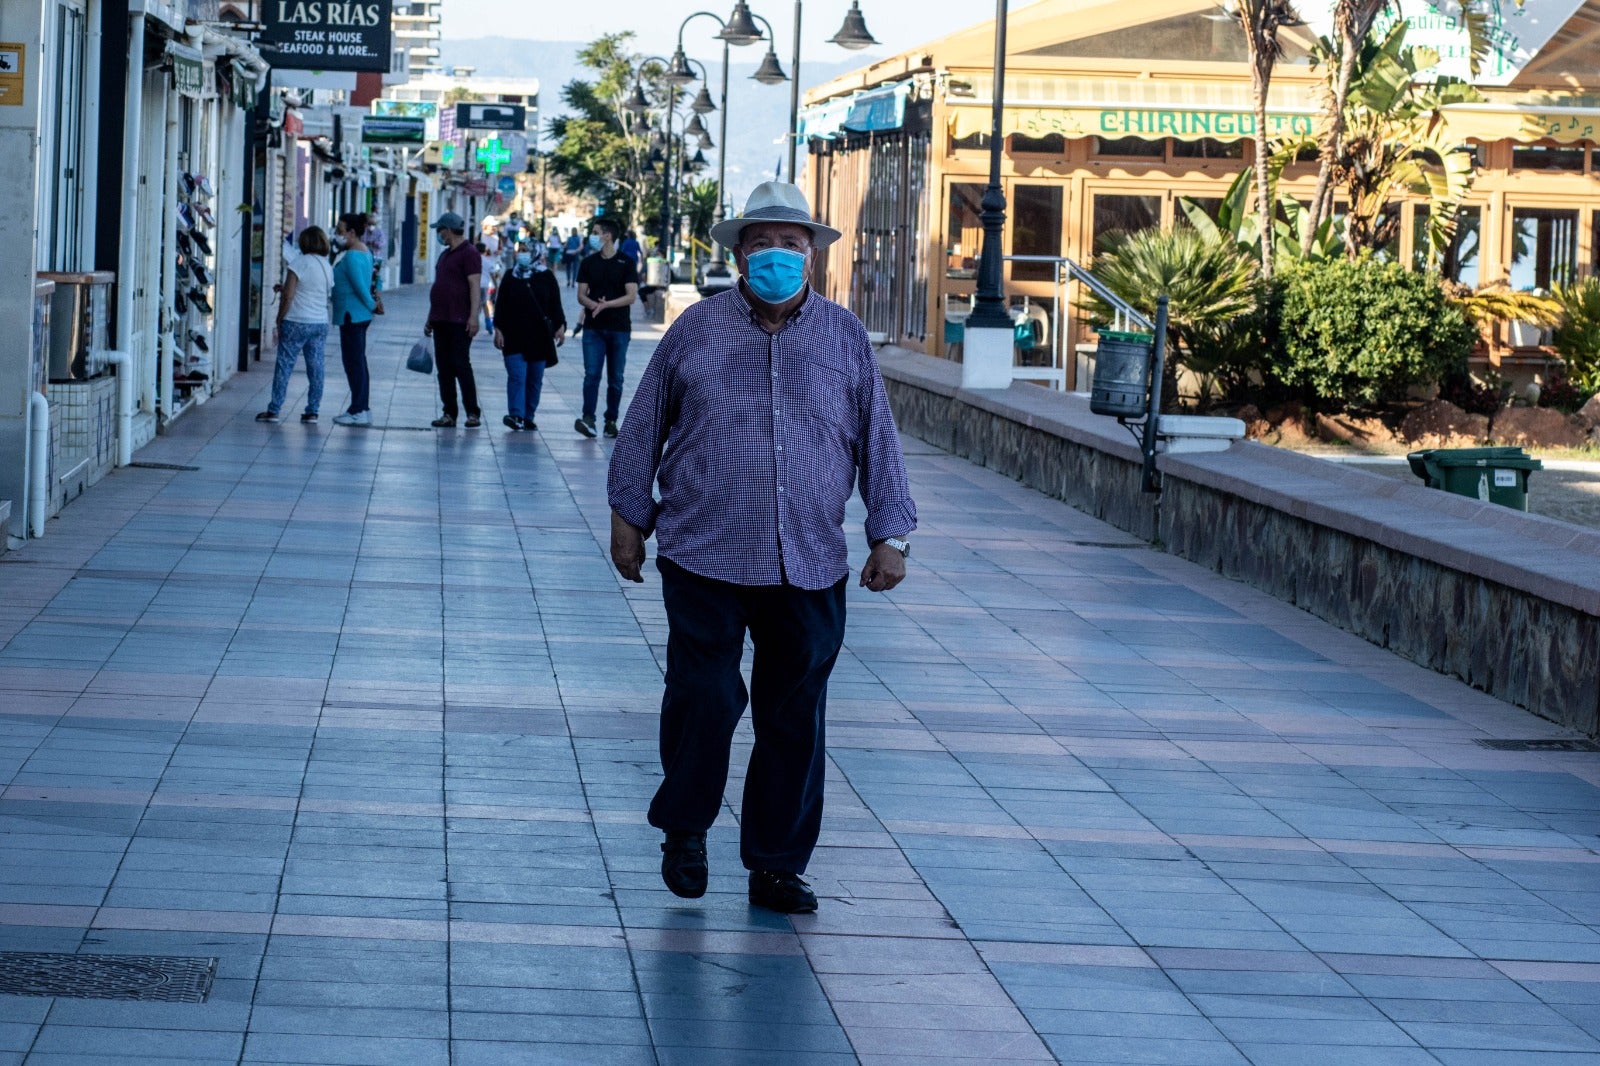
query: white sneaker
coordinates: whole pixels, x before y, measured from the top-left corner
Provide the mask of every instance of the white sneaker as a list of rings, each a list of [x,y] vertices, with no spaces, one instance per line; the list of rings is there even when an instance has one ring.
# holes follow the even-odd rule
[[[369,427],[373,424],[370,411],[365,411],[357,414],[341,413],[332,420],[337,425],[357,427]]]

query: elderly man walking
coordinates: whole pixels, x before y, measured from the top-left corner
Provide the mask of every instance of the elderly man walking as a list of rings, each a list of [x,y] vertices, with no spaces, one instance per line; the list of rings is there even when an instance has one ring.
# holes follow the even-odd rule
[[[670,635],[659,739],[664,776],[649,808],[649,823],[664,831],[662,877],[674,894],[697,899],[708,887],[705,835],[722,803],[734,730],[749,702],[755,737],[743,792],[740,847],[752,904],[785,913],[814,912],[817,898],[802,878],[820,833],[823,806],[826,686],[843,641],[848,560],[843,512],[859,477],[869,552],[859,583],[875,593],[893,589],[903,578],[916,516],[892,414],[866,331],[854,314],[812,291],[807,284],[817,253],[841,234],[814,221],[802,192],[790,183],[767,182],[753,191],[743,215],[714,227],[712,239],[733,250],[742,279],[738,286],[693,305],[663,336],[638,387],[613,453],[609,478],[613,561],[625,579],[641,582],[646,538],[654,532]],[[748,692],[739,669],[746,632],[755,646]]]

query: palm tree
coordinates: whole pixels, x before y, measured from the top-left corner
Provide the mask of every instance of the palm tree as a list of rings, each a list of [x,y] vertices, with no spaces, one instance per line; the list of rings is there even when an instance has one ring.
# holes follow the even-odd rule
[[[1337,0],[1333,13],[1334,40],[1338,51],[1338,67],[1326,99],[1325,124],[1320,136],[1318,179],[1310,205],[1310,217],[1300,236],[1302,250],[1308,253],[1316,230],[1322,219],[1331,213],[1331,188],[1335,164],[1339,156],[1346,127],[1345,110],[1362,45],[1378,15],[1389,6],[1390,0]]]
[[[1348,128],[1347,109],[1364,48],[1378,17],[1392,6],[1399,8],[1393,0],[1337,0],[1333,12],[1333,27],[1337,64],[1324,95],[1324,124],[1319,136],[1319,171],[1308,220],[1300,236],[1302,249],[1309,252],[1317,228],[1324,219],[1331,216],[1335,171],[1344,152],[1344,141]],[[1462,0],[1460,19],[1467,36],[1469,70],[1476,76],[1490,46],[1487,15],[1473,8],[1476,0]],[[1515,0],[1519,9],[1526,0]]]
[[[1262,213],[1261,263],[1263,276],[1270,278],[1273,272],[1273,236],[1272,213],[1274,209],[1269,171],[1270,160],[1267,132],[1267,103],[1272,73],[1282,50],[1277,36],[1283,27],[1297,25],[1301,22],[1289,0],[1237,0],[1236,16],[1244,30],[1250,63],[1255,120],[1254,140],[1257,210]]]

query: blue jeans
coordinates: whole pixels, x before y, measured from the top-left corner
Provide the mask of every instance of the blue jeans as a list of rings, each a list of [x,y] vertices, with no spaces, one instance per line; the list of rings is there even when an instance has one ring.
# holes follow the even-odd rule
[[[351,393],[351,400],[348,410],[348,414],[358,414],[369,411],[370,375],[366,354],[367,333],[371,323],[367,321],[358,323],[347,322],[340,325],[341,354]]]
[[[504,358],[507,375],[508,415],[533,420],[539,403],[546,363],[543,359],[529,362],[520,354],[506,353]]]
[[[582,391],[583,401],[583,418],[592,421],[595,417],[600,379],[603,367],[607,373],[606,402],[604,416],[606,421],[617,421],[623,388],[626,354],[631,335],[628,331],[600,330],[586,327],[583,334],[583,351],[585,374]]]
[[[323,323],[304,323],[287,320],[280,323],[275,367],[269,409],[273,413],[280,412],[286,397],[289,379],[300,356],[304,355],[309,388],[305,412],[309,414],[318,413],[324,385],[324,350],[329,325]]]

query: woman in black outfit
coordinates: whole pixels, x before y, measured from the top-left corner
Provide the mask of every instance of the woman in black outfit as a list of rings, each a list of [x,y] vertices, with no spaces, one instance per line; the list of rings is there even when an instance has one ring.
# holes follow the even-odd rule
[[[515,268],[501,280],[494,321],[494,345],[503,353],[507,374],[508,413],[502,421],[510,429],[537,430],[534,418],[540,398],[544,371],[558,362],[556,350],[565,341],[566,323],[559,285],[545,263],[545,249],[538,242],[518,242]]]

